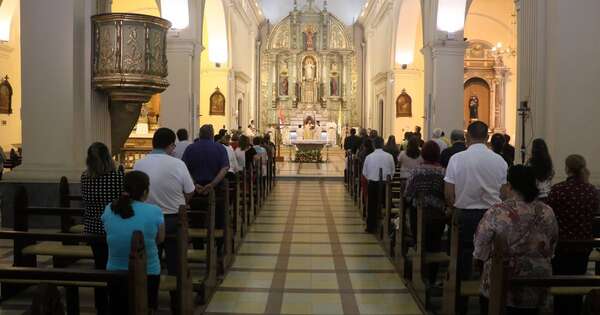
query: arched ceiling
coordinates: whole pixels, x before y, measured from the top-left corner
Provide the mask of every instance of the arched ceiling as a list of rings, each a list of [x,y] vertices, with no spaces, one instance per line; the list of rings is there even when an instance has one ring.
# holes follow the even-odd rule
[[[361,10],[366,0],[328,0],[328,11],[330,12],[339,18],[347,25],[352,25],[358,18],[361,12]],[[289,12],[293,10],[294,4],[294,0],[260,0],[260,6],[261,6],[265,16],[272,24],[276,24],[289,14]],[[314,0],[314,6],[319,10],[323,8],[323,0]],[[298,0],[298,8],[301,9],[307,5],[308,0]]]

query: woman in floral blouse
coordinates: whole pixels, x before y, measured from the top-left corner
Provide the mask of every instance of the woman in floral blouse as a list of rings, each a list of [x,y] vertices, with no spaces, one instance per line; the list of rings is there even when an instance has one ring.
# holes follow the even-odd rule
[[[439,145],[434,141],[429,141],[424,144],[421,154],[424,163],[412,170],[407,180],[405,195],[410,213],[411,231],[417,232],[417,198],[419,193],[423,193],[423,207],[426,211],[425,219],[427,227],[427,234],[425,237],[425,249],[430,252],[438,252],[442,250],[442,238],[445,227],[444,221],[445,217],[444,178],[445,170],[439,163],[441,154]],[[431,286],[436,282],[439,264],[428,264],[428,279]]]
[[[494,236],[503,235],[507,242],[507,250],[505,259],[508,263],[510,276],[548,276],[552,274],[551,260],[558,237],[558,227],[556,219],[551,208],[537,199],[539,192],[534,171],[529,167],[518,165],[510,168],[508,172],[508,182],[510,186],[509,198],[503,202],[490,208],[485,214],[478,226],[474,241],[475,249],[473,254],[475,265],[479,267],[483,264],[483,268],[481,288],[481,314],[487,314],[490,285],[490,273]],[[539,308],[545,303],[547,290],[543,288],[525,287],[513,287],[507,292],[506,311],[507,315],[516,314],[539,314]]]
[[[589,172],[587,168],[585,159],[579,155],[571,155],[566,160],[566,172],[568,177],[566,181],[559,183],[552,187],[547,202],[553,209],[558,221],[560,240],[585,240],[593,238],[592,223],[594,215],[599,206],[598,194],[594,186],[589,183]],[[589,255],[592,248],[571,246],[557,246],[555,257],[552,262],[554,274],[559,275],[581,275],[586,273]],[[554,314],[560,315],[562,314],[577,315],[581,313],[582,305],[582,296],[555,296],[554,301]]]

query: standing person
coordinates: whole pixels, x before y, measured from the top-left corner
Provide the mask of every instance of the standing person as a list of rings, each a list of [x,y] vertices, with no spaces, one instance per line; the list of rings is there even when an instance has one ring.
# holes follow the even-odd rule
[[[224,146],[213,141],[214,137],[214,131],[213,126],[209,124],[205,124],[200,129],[200,139],[195,143],[189,146],[182,159],[187,167],[198,189],[198,194],[204,194],[211,188],[215,189],[216,201],[215,228],[220,229],[224,227],[225,223],[225,206],[224,193],[226,188],[223,181],[230,167],[228,154]],[[195,207],[195,205],[190,206]]]
[[[152,142],[153,144],[153,151],[145,157],[136,162],[134,166],[134,171],[140,171],[148,175],[150,183],[149,192],[147,202],[158,206],[163,211],[164,217],[166,233],[173,234],[176,232],[177,224],[177,214],[180,205],[185,205],[192,196],[196,188],[188,170],[183,161],[171,156],[175,147],[175,133],[171,130],[167,128],[160,128],[155,131]],[[177,265],[177,244],[175,239],[167,239],[159,250],[164,250],[166,255],[167,269],[169,275],[176,275]],[[178,314],[176,291],[171,291],[171,309],[174,314]]]
[[[398,157],[398,162],[400,166],[400,179],[407,179],[411,171],[421,164],[423,160],[421,156],[421,152],[418,138],[413,136],[409,139],[406,150],[401,152]]]
[[[392,155],[383,150],[384,142],[382,137],[376,137],[373,141],[373,143],[375,150],[366,157],[361,174],[368,180],[367,221],[366,233],[375,233],[377,230],[377,225],[381,203],[382,184],[386,181],[388,175],[393,176],[395,169],[395,164]],[[380,170],[382,170],[382,178],[380,178]]]
[[[506,143],[506,139],[504,135],[499,133],[496,133],[492,135],[490,142],[490,146],[493,152],[494,152],[502,157],[505,161],[509,167],[512,166],[510,159],[505,156],[504,154],[504,150]]]
[[[236,172],[242,171],[238,163],[237,158],[233,149],[230,145],[230,141],[231,137],[232,136],[226,135],[220,139],[220,142],[226,150],[228,158],[229,164],[229,168],[226,177],[231,180],[234,180]]]
[[[559,233],[560,240],[586,240],[594,238],[592,226],[594,215],[599,206],[598,194],[594,186],[589,183],[589,174],[584,157],[577,155],[572,155],[566,158],[566,171],[568,179],[553,186],[547,200],[547,204],[553,209],[558,221]],[[553,271],[555,275],[584,275],[587,271],[588,259],[591,248],[584,246],[563,246],[559,245],[556,249],[554,258],[552,262]],[[554,296],[554,315],[580,315],[582,310],[582,296]]]
[[[261,168],[262,176],[266,176],[267,161],[268,157],[268,153],[266,149],[261,145],[263,141],[262,137],[255,137],[253,140],[253,147],[256,151],[257,153],[256,157],[261,159]]]
[[[354,153],[355,155],[360,146],[361,142],[360,138],[356,135],[356,130],[357,129],[354,128],[350,129],[350,136],[346,137],[344,140],[344,144],[343,146],[345,151],[351,151],[353,155]]]
[[[453,130],[451,134],[451,146],[448,148],[442,151],[441,156],[441,165],[445,168],[447,168],[450,158],[457,153],[461,152],[466,150],[465,138],[463,130]]]
[[[129,258],[131,247],[131,238],[134,231],[141,231],[143,234],[147,260],[147,281],[148,305],[150,310],[156,311],[158,306],[158,292],[160,281],[160,262],[157,245],[163,242],[165,238],[165,224],[163,214],[159,207],[145,202],[149,193],[150,178],[145,173],[138,171],[132,171],[124,176],[124,191],[117,200],[111,204],[107,205],[102,216],[102,221],[106,231],[106,239],[108,246],[108,261],[105,269],[112,271],[127,271],[129,267]],[[130,291],[127,281],[110,281],[108,287],[110,298],[110,314],[127,314],[129,302],[128,296]]]
[[[173,156],[179,159],[181,159],[184,153],[188,146],[192,143],[189,139],[188,133],[186,129],[179,129],[176,134],[177,136],[178,141],[175,148],[173,152]]]
[[[488,210],[477,227],[474,244],[475,244],[473,255],[477,269],[483,268],[481,287],[481,314],[488,314],[489,294],[491,283],[491,270],[494,238],[502,236],[506,244],[506,251],[503,259],[509,268],[508,277],[518,276],[543,277],[552,275],[551,261],[558,238],[558,225],[552,209],[537,199],[539,192],[537,188],[534,172],[530,167],[519,165],[510,168],[508,172],[508,187],[507,191],[508,199],[501,203],[495,205]],[[515,286],[508,289],[506,300],[501,303],[506,306],[506,314],[531,315],[539,314],[539,310],[546,303],[547,288],[535,287],[519,287]]]
[[[124,173],[116,168],[107,146],[99,142],[91,144],[87,151],[86,169],[81,176],[81,190],[82,198],[85,209],[83,218],[84,232],[89,234],[100,235],[105,235],[105,232],[101,217],[107,205],[120,196],[123,189],[123,181]],[[105,270],[108,258],[108,245],[104,242],[91,242],[90,244],[94,258],[94,263],[95,269]],[[108,296],[105,288],[94,288],[95,307],[98,314],[108,314]]]
[[[425,223],[427,226],[427,235],[425,235],[425,250],[429,252],[438,252],[442,250],[442,238],[446,223],[442,222],[445,217],[444,176],[445,171],[439,163],[440,155],[440,151],[439,147],[435,141],[427,141],[423,147],[422,153],[423,163],[411,171],[406,183],[405,195],[410,214],[411,230],[415,239],[417,234],[417,200],[419,193],[423,193],[423,208],[426,212],[425,217]],[[438,263],[427,264],[428,270],[427,274],[430,286],[436,283],[439,265]]]
[[[473,237],[480,220],[488,209],[502,201],[501,194],[506,188],[507,165],[503,158],[486,147],[488,136],[488,126],[479,120],[469,124],[467,136],[468,150],[456,154],[450,159],[445,176],[445,198],[448,206],[460,209],[459,247],[458,268],[461,279],[466,280],[471,279],[472,269]],[[459,304],[462,308],[459,313],[465,313],[468,305],[468,298],[461,298]]]
[[[432,140],[436,142],[438,145],[440,149],[440,151],[442,151],[448,148],[448,144],[443,140],[444,133],[441,128],[437,128],[433,131],[432,136]]]
[[[250,144],[250,139],[242,134],[239,141],[239,146],[236,150],[236,155],[240,164],[243,168],[247,168],[253,160],[256,153],[254,149]]]
[[[2,175],[4,166],[4,162],[7,160],[6,157],[4,150],[0,145],[0,180],[2,179]]]
[[[391,154],[394,159],[395,162],[397,162],[398,156],[400,152],[396,143],[395,137],[394,135],[390,135],[386,144],[384,148],[384,151],[390,154]]]
[[[545,200],[549,195],[552,185],[552,180],[555,174],[552,161],[546,142],[542,139],[533,139],[530,158],[527,163],[535,172],[537,185],[540,192],[539,199]]]
[[[504,135],[506,142],[505,140],[505,145],[503,151],[503,155],[507,161],[509,166],[510,165],[514,165],[515,155],[515,147],[510,144],[511,139],[510,135],[506,134]]]
[[[400,145],[400,151],[403,151],[407,149],[409,139],[413,136],[413,133],[411,132],[406,132],[405,131],[404,136],[402,143]]]

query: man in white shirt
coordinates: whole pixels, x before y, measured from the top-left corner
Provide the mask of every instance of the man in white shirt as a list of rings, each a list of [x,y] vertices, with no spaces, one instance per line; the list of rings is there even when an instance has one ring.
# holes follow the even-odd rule
[[[235,153],[233,149],[230,145],[231,137],[230,135],[225,135],[219,141],[225,148],[226,149],[229,162],[229,167],[228,172],[226,176],[229,180],[234,179],[232,175],[237,173],[243,169],[239,166],[237,158]]]
[[[467,140],[468,150],[457,153],[450,159],[445,176],[445,194],[447,205],[460,210],[459,255],[459,273],[462,279],[470,279],[472,271],[472,259],[474,234],[479,223],[485,212],[494,205],[502,201],[507,184],[507,165],[503,158],[489,149],[486,145],[488,137],[488,126],[480,121],[475,121],[468,127]],[[461,313],[465,311],[469,299],[464,299],[457,304],[461,306]]]
[[[370,233],[375,233],[377,230],[377,225],[381,204],[382,197],[381,194],[383,190],[382,187],[383,182],[386,180],[388,175],[393,176],[395,169],[395,164],[393,156],[387,152],[383,151],[384,141],[382,137],[376,137],[373,141],[375,151],[367,156],[363,165],[362,175],[368,179],[368,185],[367,226],[366,231]],[[380,169],[381,173],[382,177],[380,177]]]
[[[175,146],[175,133],[171,130],[167,128],[159,128],[155,133],[153,137],[153,151],[142,159],[136,162],[133,169],[139,171],[146,173],[149,177],[150,181],[149,193],[146,202],[157,205],[162,209],[165,219],[165,230],[166,234],[175,234],[177,226],[177,214],[180,205],[185,205],[192,196],[196,189],[191,176],[184,162],[172,156]],[[176,275],[177,267],[177,244],[175,239],[166,239],[160,248],[159,255],[164,248],[166,254],[167,264],[167,268],[169,275]],[[171,294],[171,307],[174,314],[178,313],[173,309],[177,298],[174,291]]]
[[[181,159],[186,149],[191,143],[189,139],[188,133],[186,129],[179,129],[177,132],[177,137],[178,141],[175,148],[173,152],[173,156],[179,159]]]

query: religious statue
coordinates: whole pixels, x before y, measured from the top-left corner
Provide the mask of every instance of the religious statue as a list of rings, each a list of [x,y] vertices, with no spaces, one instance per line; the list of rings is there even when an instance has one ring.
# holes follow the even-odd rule
[[[315,69],[316,67],[312,58],[306,58],[304,64],[304,79],[308,81],[310,81],[314,80],[315,76]]]
[[[314,50],[314,39],[315,33],[312,27],[308,27],[303,34],[304,34],[305,44],[305,49],[308,50]]]
[[[339,96],[338,91],[338,82],[337,77],[332,77],[330,80],[330,90],[331,96]]]
[[[280,95],[284,96],[288,96],[288,85],[289,87],[288,78],[286,77],[282,77],[280,81]]]
[[[478,114],[479,100],[477,96],[472,96],[470,97],[469,106],[469,117],[470,121],[475,121],[479,119],[478,116]]]
[[[338,70],[337,67],[337,63],[333,62],[331,65],[331,72],[333,75],[337,74]]]

